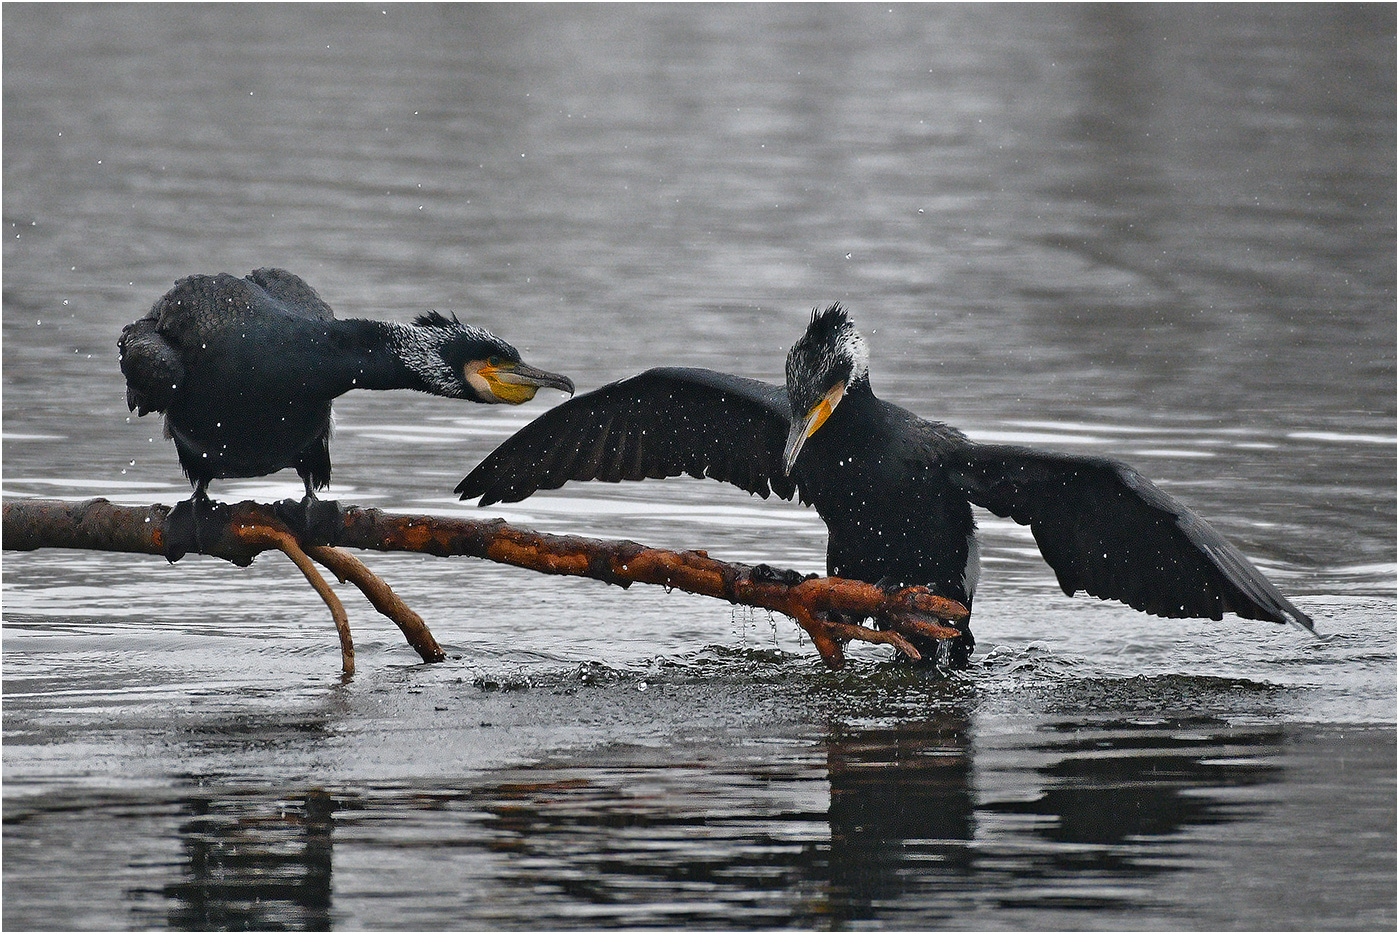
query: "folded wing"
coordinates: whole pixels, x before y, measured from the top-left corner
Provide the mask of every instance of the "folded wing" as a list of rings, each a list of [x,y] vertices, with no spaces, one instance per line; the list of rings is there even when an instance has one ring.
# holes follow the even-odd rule
[[[179,349],[168,342],[158,329],[156,315],[152,313],[126,326],[118,342],[120,367],[126,379],[128,408],[143,416],[151,411],[164,412],[170,407],[184,378],[184,367]]]
[[[1067,595],[1080,590],[1101,598],[1117,600],[1156,616],[1220,618],[1225,611],[1248,618],[1293,623],[1313,631],[1312,621],[1276,589],[1249,560],[1200,517],[1128,466],[1108,459],[1044,452],[1015,446],[966,444],[949,451],[946,466],[953,483],[975,504],[1030,527],[1042,553]]]
[[[259,287],[279,305],[283,311],[294,316],[314,320],[334,320],[334,311],[322,300],[314,289],[298,276],[283,269],[271,267],[264,267],[253,271],[245,280]]]
[[[152,411],[168,411],[185,376],[186,354],[195,353],[212,340],[222,340],[222,331],[238,321],[240,315],[255,313],[287,315],[310,320],[332,320],[335,314],[307,283],[285,269],[262,268],[241,279],[227,274],[190,276],[180,280],[141,318],[125,327],[118,343],[121,369],[127,381],[127,406],[142,416]]]
[[[541,415],[499,446],[455,488],[463,500],[480,496],[480,505],[520,501],[540,489],[556,489],[571,480],[601,480],[611,482],[687,475],[722,480],[767,498],[770,491],[787,500],[794,495],[794,483],[782,472],[782,453],[791,420],[785,388],[700,368],[656,368],[572,398]]]

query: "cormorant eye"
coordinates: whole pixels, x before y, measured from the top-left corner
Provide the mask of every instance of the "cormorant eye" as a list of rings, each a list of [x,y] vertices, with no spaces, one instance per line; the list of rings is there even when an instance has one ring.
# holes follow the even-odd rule
[[[487,360],[487,364],[492,367],[499,367],[503,362],[501,357],[497,356],[490,356]]]

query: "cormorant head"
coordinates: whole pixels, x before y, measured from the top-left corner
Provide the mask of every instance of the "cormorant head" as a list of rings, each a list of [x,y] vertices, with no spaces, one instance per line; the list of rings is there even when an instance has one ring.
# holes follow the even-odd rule
[[[784,454],[784,469],[789,475],[806,440],[822,426],[840,402],[849,387],[868,379],[868,350],[844,307],[837,302],[824,309],[815,309],[807,329],[790,350],[786,363],[786,386],[792,413],[792,426]]]
[[[569,378],[532,367],[522,361],[519,352],[510,344],[482,328],[461,323],[454,314],[449,318],[433,310],[420,316],[413,322],[425,345],[415,357],[420,358],[410,365],[428,385],[430,391],[440,395],[486,403],[518,404],[531,400],[540,387],[551,387],[573,394],[575,385]]]

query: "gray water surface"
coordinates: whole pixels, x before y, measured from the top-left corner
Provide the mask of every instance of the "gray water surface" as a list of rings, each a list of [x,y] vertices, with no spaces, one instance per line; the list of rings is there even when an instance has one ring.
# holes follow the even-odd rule
[[[326,610],[286,560],[267,554],[246,571],[218,561],[51,551],[4,554],[3,925],[8,929],[757,927],[1394,929],[1395,919],[1395,13],[1391,6],[90,6],[4,5],[3,496],[174,503],[189,491],[157,421],[127,413],[114,341],[179,276],[278,265],[304,276],[341,315],[405,319],[433,307],[489,328],[586,390],[659,363],[704,366],[780,382],[784,355],[815,304],[845,301],[870,342],[876,392],[975,437],[1123,458],[1212,521],[1313,617],[1325,640],[1267,622],[1162,620],[1059,590],[1026,529],[985,515],[973,667],[950,677],[913,671],[860,646],[843,672],[827,672],[792,621],[658,588],[619,589],[464,559],[368,554],[366,561],[427,619],[451,658],[423,666],[395,629],[345,586],[360,673],[344,681]],[[481,512],[450,490],[495,445],[557,400],[493,409],[408,393],[351,393],[336,403],[333,497],[395,511],[468,516],[823,571],[825,530],[813,512],[702,480],[578,485]],[[213,484],[228,501],[300,495],[296,474]]]

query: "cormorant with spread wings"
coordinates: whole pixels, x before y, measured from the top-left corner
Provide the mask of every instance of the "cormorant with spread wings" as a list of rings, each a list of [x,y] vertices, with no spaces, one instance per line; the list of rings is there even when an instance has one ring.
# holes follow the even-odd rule
[[[1312,622],[1207,522],[1127,465],[1111,459],[973,442],[955,428],[923,419],[876,396],[870,385],[867,347],[844,309],[838,304],[817,311],[787,357],[785,387],[703,369],[660,367],[573,398],[543,414],[499,446],[457,486],[462,499],[480,497],[480,505],[516,501],[573,480],[637,480],[686,474],[729,482],[761,496],[797,497],[815,507],[829,529],[827,573],[888,586],[923,585],[970,608],[980,570],[973,504],[1028,526],[1066,595],[1081,591],[1159,616],[1221,619],[1224,612],[1312,629]],[[968,626],[942,656],[951,665],[964,665],[975,643]],[[932,647],[913,640],[926,659]]]

